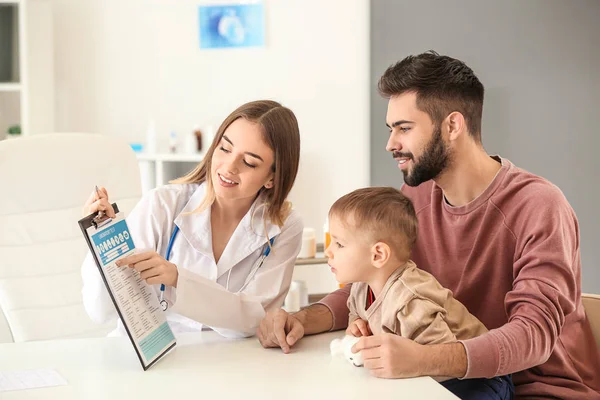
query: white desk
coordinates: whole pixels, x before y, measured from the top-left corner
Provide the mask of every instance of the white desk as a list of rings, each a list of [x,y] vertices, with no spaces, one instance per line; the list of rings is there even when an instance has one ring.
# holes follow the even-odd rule
[[[293,353],[287,355],[276,349],[263,350],[256,338],[234,341],[223,339],[213,332],[204,332],[200,334],[188,334],[180,337],[176,348],[148,371],[143,371],[131,345],[126,338],[77,339],[9,344],[0,344],[0,371],[46,368],[55,369],[70,383],[66,386],[0,393],[2,400],[19,399],[161,399],[176,400],[192,398],[215,399],[361,399],[457,399],[431,378],[400,380],[389,380],[374,378],[363,368],[357,368],[343,360],[332,359],[329,352],[329,342],[343,333],[337,332],[304,338]]]

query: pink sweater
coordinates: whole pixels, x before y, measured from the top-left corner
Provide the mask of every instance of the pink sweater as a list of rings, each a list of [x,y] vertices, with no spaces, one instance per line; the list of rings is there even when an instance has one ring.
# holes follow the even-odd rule
[[[419,236],[411,257],[419,267],[435,276],[442,285],[450,290],[490,331],[479,337],[463,341],[467,353],[468,367],[465,378],[491,377],[512,373],[517,396],[552,396],[564,399],[600,399],[600,352],[596,345],[581,302],[581,273],[579,229],[575,214],[561,191],[546,180],[516,167],[506,159],[502,159],[502,168],[488,188],[477,198],[465,206],[452,208],[445,200],[441,189],[431,180],[415,188],[404,185],[402,191],[413,201],[419,222]],[[347,286],[324,298],[322,303],[330,308],[334,317],[334,329],[341,329],[348,324],[347,298],[351,287]]]

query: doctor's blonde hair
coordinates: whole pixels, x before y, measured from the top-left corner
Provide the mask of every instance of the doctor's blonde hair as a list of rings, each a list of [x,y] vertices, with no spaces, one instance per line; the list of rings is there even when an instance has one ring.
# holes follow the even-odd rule
[[[213,141],[204,158],[195,169],[188,174],[170,183],[178,184],[201,183],[206,181],[206,194],[202,202],[194,212],[201,212],[212,206],[216,197],[210,174],[213,155],[219,145],[226,130],[236,119],[243,118],[258,125],[262,128],[264,142],[274,151],[273,178],[273,188],[267,189],[263,186],[256,195],[265,197],[265,210],[264,215],[273,223],[282,227],[291,209],[291,205],[287,200],[296,178],[299,166],[300,150],[300,137],[297,119],[291,110],[274,101],[266,100],[248,102],[234,111],[223,121],[216,134]]]

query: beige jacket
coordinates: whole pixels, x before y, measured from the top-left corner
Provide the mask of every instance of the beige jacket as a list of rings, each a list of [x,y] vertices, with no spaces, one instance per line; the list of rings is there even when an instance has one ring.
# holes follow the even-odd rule
[[[464,305],[454,298],[451,291],[442,287],[432,275],[417,268],[413,261],[408,261],[405,265],[397,269],[388,279],[381,293],[369,308],[365,310],[368,286],[366,283],[353,283],[348,301],[348,307],[350,311],[349,323],[353,322],[357,317],[367,321],[373,334],[384,333],[393,333],[413,340],[421,344],[429,344],[455,342],[475,337],[487,332],[486,328],[477,318],[470,314]]]

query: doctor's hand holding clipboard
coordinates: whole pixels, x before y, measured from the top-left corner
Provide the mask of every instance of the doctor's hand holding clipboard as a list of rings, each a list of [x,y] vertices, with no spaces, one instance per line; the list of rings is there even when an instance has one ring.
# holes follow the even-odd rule
[[[168,261],[159,254],[153,251],[147,251],[141,253],[122,258],[116,262],[116,266],[128,266],[137,270],[140,274],[141,278],[151,285],[159,284],[159,285],[176,287],[178,274],[176,265]],[[102,187],[96,189],[90,196],[84,207],[84,215],[89,215],[99,211],[105,213],[108,217],[112,218],[116,217],[114,210],[109,200],[108,193],[106,189]],[[163,292],[165,288],[161,288]]]
[[[242,105],[224,120],[202,162],[190,173],[172,183],[146,193],[126,218],[137,253],[118,260],[120,266],[136,269],[147,283],[153,287],[174,333],[212,329],[226,337],[246,337],[254,335],[265,313],[281,307],[290,285],[296,257],[300,250],[303,226],[302,221],[287,200],[298,170],[300,149],[298,124],[292,111],[273,101],[257,101]],[[97,322],[105,322],[116,315],[93,260],[89,254],[82,266],[84,306],[90,317]],[[108,191],[103,187],[93,191],[83,208],[86,215],[99,211],[114,219]],[[125,334],[120,320],[114,334]]]

